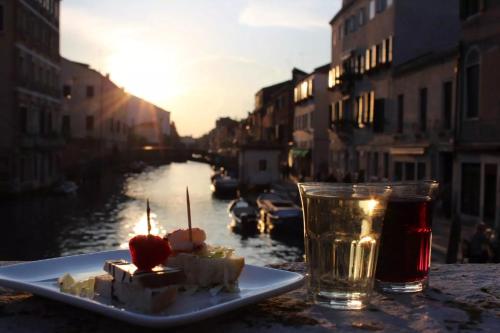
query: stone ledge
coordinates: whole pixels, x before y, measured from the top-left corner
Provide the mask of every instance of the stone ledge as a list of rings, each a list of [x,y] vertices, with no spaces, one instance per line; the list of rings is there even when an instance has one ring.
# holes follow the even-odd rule
[[[337,311],[316,306],[306,300],[306,290],[302,288],[296,290],[212,319],[175,329],[176,332],[201,332],[208,331],[229,333],[234,332],[330,332],[333,328],[343,332],[382,331],[393,332],[479,330],[486,332],[496,332],[500,326],[500,288],[498,284],[500,275],[500,264],[469,264],[467,265],[436,265],[431,269],[430,286],[428,292],[409,295],[393,295],[375,294],[371,305],[365,311]],[[29,294],[0,288],[0,332],[26,333],[43,332],[75,332],[110,333],[148,332],[147,329],[137,327],[60,303]],[[303,272],[305,267],[301,262],[277,266],[279,268]]]

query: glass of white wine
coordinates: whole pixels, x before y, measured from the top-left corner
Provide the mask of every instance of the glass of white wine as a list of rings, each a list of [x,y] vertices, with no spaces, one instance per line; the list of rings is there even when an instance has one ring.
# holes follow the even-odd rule
[[[315,303],[336,309],[355,310],[364,308],[368,303],[373,289],[374,279],[383,221],[388,198],[391,192],[391,187],[380,184],[303,183],[298,184],[302,202],[304,217],[304,237],[306,256],[308,289],[309,295]]]

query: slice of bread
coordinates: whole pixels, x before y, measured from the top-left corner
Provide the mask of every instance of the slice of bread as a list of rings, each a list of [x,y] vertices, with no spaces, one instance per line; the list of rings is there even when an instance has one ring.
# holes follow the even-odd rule
[[[175,267],[182,269],[186,277],[186,284],[197,285],[201,287],[210,287],[216,285],[223,285],[228,289],[236,284],[244,266],[244,258],[242,257],[231,256],[226,258],[215,258],[205,257],[200,255],[187,253],[180,253],[175,256],[169,257],[167,262],[168,266]]]

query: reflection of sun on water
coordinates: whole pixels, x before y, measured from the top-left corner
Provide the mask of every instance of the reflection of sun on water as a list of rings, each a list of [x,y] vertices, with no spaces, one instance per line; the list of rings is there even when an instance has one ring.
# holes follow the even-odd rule
[[[147,216],[144,212],[134,226],[132,226],[131,231],[128,235],[130,239],[137,235],[147,235],[148,232],[147,227]],[[165,235],[165,231],[163,227],[158,223],[157,215],[152,212],[150,216],[151,226],[151,234],[161,236]],[[128,248],[128,240],[121,244],[119,248]]]

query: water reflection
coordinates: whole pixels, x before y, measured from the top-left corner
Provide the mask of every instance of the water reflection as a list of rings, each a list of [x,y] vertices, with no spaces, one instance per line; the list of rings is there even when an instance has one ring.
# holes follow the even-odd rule
[[[0,260],[29,260],[64,255],[92,252],[127,247],[129,238],[138,233],[145,233],[147,227],[145,209],[146,197],[150,200],[153,233],[163,233],[187,226],[185,195],[185,188],[189,185],[193,225],[206,229],[209,243],[223,245],[235,248],[238,254],[245,256],[247,262],[261,265],[302,259],[303,252],[301,243],[289,243],[287,239],[277,240],[265,234],[241,232],[228,228],[229,218],[227,211],[228,199],[213,197],[209,187],[211,171],[208,165],[194,162],[176,163],[155,168],[146,169],[143,173],[125,176],[111,175],[81,191],[74,197],[35,198],[0,202],[0,206],[4,216],[2,223]]]

